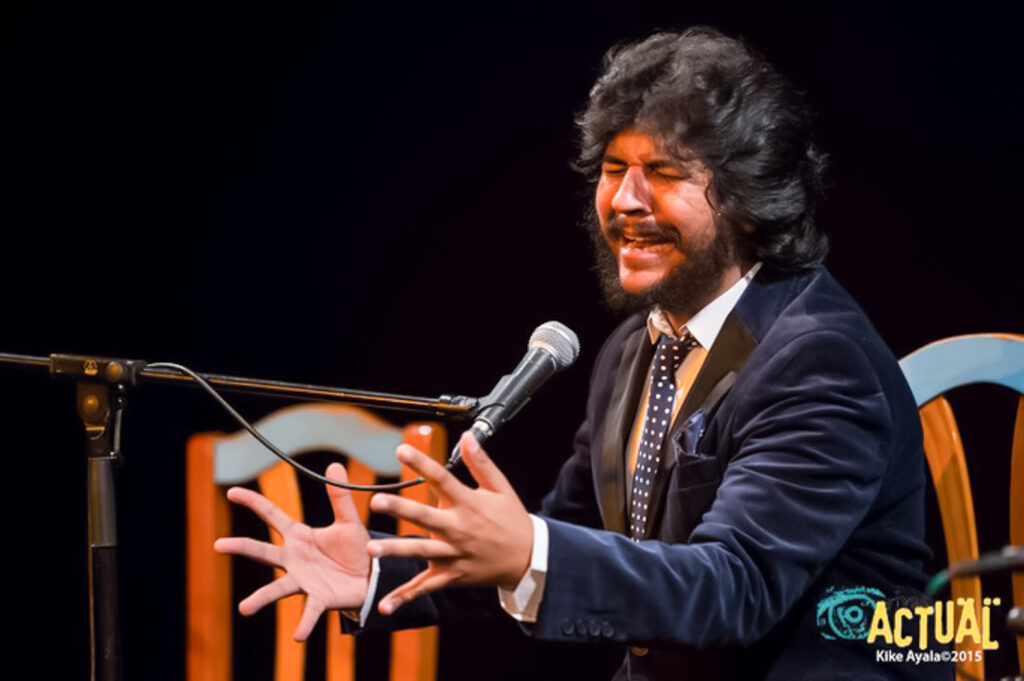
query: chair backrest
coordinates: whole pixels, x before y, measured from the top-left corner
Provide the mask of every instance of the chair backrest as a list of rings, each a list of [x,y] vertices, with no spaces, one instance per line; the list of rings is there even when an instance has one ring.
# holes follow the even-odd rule
[[[216,554],[212,549],[215,538],[230,535],[230,508],[224,494],[225,487],[256,481],[260,492],[295,519],[304,517],[296,473],[243,430],[233,434],[205,433],[190,437],[187,447],[186,495],[187,563],[187,678],[191,681],[228,681],[231,677],[232,635],[231,556]],[[303,403],[280,410],[259,421],[255,426],[282,450],[295,457],[310,452],[335,452],[349,457],[348,472],[351,483],[371,484],[381,477],[412,479],[416,475],[399,464],[393,453],[400,442],[409,443],[441,462],[446,458],[445,430],[437,424],[417,423],[399,429],[360,409],[344,405]],[[438,633],[434,627],[392,633],[390,677],[393,681],[433,681],[435,677]],[[306,645],[291,638],[302,612],[302,598],[291,597],[277,602],[274,681],[299,681],[305,678]],[[327,615],[327,681],[353,681],[355,669],[355,643],[352,636],[341,633],[337,611]],[[426,503],[437,503],[424,484],[402,490],[402,495]],[[364,524],[369,516],[369,492],[352,493]],[[399,534],[423,532],[413,524],[400,521]],[[271,540],[278,544],[282,539],[272,530]]]
[[[973,383],[993,383],[1024,393],[1024,336],[1009,334],[976,334],[949,338],[932,343],[903,358],[900,363],[919,407],[924,433],[924,448],[936,492],[950,564],[978,559],[979,553],[974,505],[964,450],[955,418],[948,402],[942,395],[954,388]],[[1024,395],[1020,395],[1015,421],[1009,476],[1010,518],[1010,545],[1024,546]],[[973,598],[975,604],[982,604],[981,580],[977,577],[955,580],[951,585],[951,599]],[[968,654],[960,668],[977,678],[984,679],[983,655]],[[1013,579],[1013,601],[1016,606],[1024,606],[1024,575],[1014,574]],[[958,650],[981,651],[981,645],[966,639],[957,645]],[[1024,673],[1024,641],[1018,640],[1018,664]]]

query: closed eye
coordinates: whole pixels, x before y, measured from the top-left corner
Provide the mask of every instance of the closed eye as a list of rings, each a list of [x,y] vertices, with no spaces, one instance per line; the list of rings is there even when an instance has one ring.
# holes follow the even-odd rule
[[[659,162],[648,165],[648,169],[660,178],[674,180],[682,180],[690,178],[691,174],[684,168],[671,163],[662,162]]]
[[[609,175],[618,175],[624,173],[627,167],[625,163],[619,163],[611,161],[605,161],[601,167],[602,174]]]

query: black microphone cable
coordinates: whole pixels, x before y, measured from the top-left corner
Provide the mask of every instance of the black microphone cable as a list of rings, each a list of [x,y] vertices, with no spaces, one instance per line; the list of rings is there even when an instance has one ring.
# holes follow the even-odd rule
[[[528,345],[528,353],[512,373],[502,378],[491,394],[482,399],[471,429],[481,443],[491,436],[502,424],[513,417],[547,378],[572,364],[579,355],[579,343],[576,334],[559,322],[546,322],[534,330]],[[191,378],[210,395],[253,437],[280,459],[305,475],[322,483],[349,490],[381,492],[397,491],[426,482],[422,477],[402,482],[372,485],[359,485],[332,480],[308,468],[281,450],[255,428],[236,410],[201,376],[184,365],[168,362],[148,363],[147,368],[171,370]],[[461,459],[460,446],[456,443],[445,465],[446,470],[453,470]]]
[[[265,447],[280,459],[305,475],[326,484],[353,491],[390,492],[407,488],[426,482],[422,477],[402,482],[372,485],[361,485],[336,481],[314,471],[296,460],[281,450],[253,426],[225,399],[204,379],[191,369],[180,364],[167,362],[147,363],[147,368],[172,370],[190,377],[227,411],[240,425]],[[452,470],[459,460],[453,456],[445,465],[445,469]]]

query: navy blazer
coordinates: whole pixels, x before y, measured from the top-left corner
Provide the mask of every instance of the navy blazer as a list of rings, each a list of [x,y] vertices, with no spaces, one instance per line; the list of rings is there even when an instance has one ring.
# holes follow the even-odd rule
[[[599,354],[593,371],[585,421],[575,437],[575,449],[543,504],[550,535],[547,581],[533,636],[556,641],[614,640],[630,646],[616,679],[805,679],[950,678],[947,666],[875,663],[876,648],[860,640],[845,640],[819,625],[819,602],[837,589],[865,586],[892,599],[917,599],[922,584],[924,461],[918,411],[896,361],[858,306],[822,267],[797,275],[781,275],[762,267],[725,322],[677,416],[662,450],[663,467],[655,479],[645,541],[637,544],[627,537],[624,453],[653,351],[642,315],[630,317],[612,333]],[[390,624],[374,613],[369,626],[405,626],[423,623],[444,612],[445,592],[406,606]],[[416,568],[403,562],[384,560],[378,597]]]
[[[551,640],[611,639],[631,645],[617,679],[782,679],[949,678],[948,666],[876,664],[874,645],[841,639],[818,624],[818,602],[837,589],[868,586],[894,599],[919,599],[927,550],[923,543],[924,456],[918,411],[896,360],[853,300],[822,267],[793,277],[760,271],[729,315],[666,439],[649,509],[646,541],[636,544],[627,537],[624,454],[653,351],[642,315],[629,318],[609,338],[595,363],[585,422],[576,434],[575,453],[566,463],[541,512],[549,518],[549,572],[534,636]]]

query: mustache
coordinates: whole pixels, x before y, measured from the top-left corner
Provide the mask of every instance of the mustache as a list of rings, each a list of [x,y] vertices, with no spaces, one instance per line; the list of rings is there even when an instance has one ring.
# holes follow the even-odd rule
[[[664,241],[680,246],[680,236],[678,230],[672,225],[657,222],[653,220],[646,220],[631,222],[624,216],[617,215],[608,220],[605,230],[608,235],[616,239],[621,239],[625,237],[625,231],[628,225],[632,236],[636,237]]]

